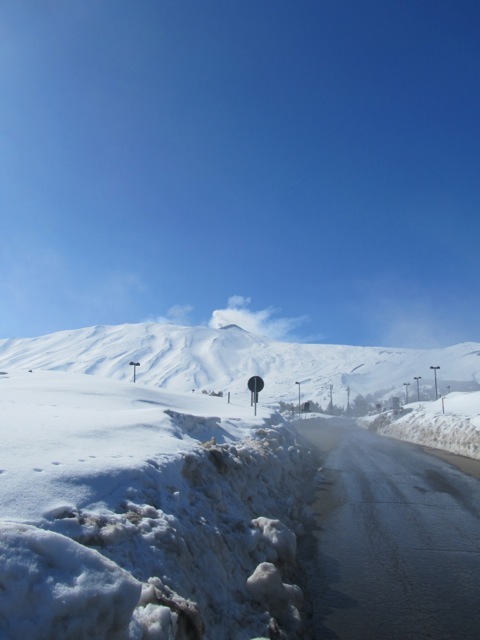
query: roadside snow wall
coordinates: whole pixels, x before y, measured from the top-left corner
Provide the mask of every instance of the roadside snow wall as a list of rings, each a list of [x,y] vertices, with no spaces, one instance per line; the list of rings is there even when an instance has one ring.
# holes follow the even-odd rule
[[[192,451],[162,462],[152,458],[138,474],[116,509],[58,510],[42,526],[50,536],[69,537],[68,543],[85,549],[84,567],[97,567],[96,582],[101,585],[101,558],[105,564],[105,576],[119,584],[119,599],[103,586],[98,586],[98,600],[91,593],[89,613],[85,613],[84,601],[74,603],[74,596],[61,610],[63,621],[73,616],[77,635],[55,635],[56,640],[79,638],[145,640],[214,640],[223,639],[248,640],[261,637],[297,639],[307,637],[302,621],[303,596],[300,588],[294,584],[297,536],[302,533],[303,491],[307,476],[314,471],[314,459],[297,443],[295,433],[283,424],[259,429],[246,441],[218,444],[212,439]],[[35,600],[29,601],[28,640],[42,640],[49,637],[50,629],[62,628],[58,620],[45,618],[45,612],[55,600],[54,579],[48,593],[48,579],[42,587],[47,589],[39,603],[43,610],[36,610]],[[110,601],[121,610],[121,614],[93,632],[92,623]],[[90,574],[79,566],[69,581],[76,584]],[[19,632],[10,629],[10,640],[24,639],[20,625]],[[84,618],[75,618],[80,610]]]
[[[480,460],[480,416],[470,416],[451,414],[433,413],[425,410],[421,403],[415,410],[396,418],[391,414],[384,414],[358,419],[357,424],[383,435],[445,451],[475,459]]]

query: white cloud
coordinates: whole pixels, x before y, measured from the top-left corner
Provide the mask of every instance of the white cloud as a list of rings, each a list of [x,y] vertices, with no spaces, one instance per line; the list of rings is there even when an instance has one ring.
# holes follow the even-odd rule
[[[179,325],[187,325],[191,324],[189,317],[190,313],[193,311],[193,307],[188,304],[182,304],[184,305],[177,304],[168,309],[165,316],[159,316],[155,318],[155,322],[162,324],[169,324],[171,323]]]
[[[231,324],[235,324],[247,331],[279,340],[294,340],[293,331],[307,320],[306,316],[293,318],[275,318],[276,310],[271,307],[258,311],[254,311],[248,308],[251,301],[249,297],[234,295],[229,298],[226,308],[213,311],[209,324],[210,328],[220,328]]]
[[[234,296],[229,297],[227,303],[227,308],[238,308],[247,307],[251,302],[251,298],[237,295],[232,295]]]
[[[228,298],[226,308],[214,310],[209,321],[205,324],[212,328],[220,328],[233,324],[237,325],[245,330],[255,334],[269,337],[278,340],[304,342],[299,336],[294,335],[295,329],[309,320],[306,316],[290,318],[275,317],[277,310],[272,307],[256,311],[250,309],[251,297],[234,295]],[[190,304],[179,304],[173,306],[163,315],[155,317],[154,321],[161,324],[172,324],[190,326],[192,322],[190,315],[194,309]]]

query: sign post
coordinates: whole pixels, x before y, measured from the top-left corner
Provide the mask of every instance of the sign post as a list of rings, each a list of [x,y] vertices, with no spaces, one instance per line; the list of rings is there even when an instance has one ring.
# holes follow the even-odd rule
[[[254,415],[257,416],[257,411],[258,393],[263,390],[264,386],[264,382],[262,378],[258,376],[252,376],[248,381],[248,387],[252,394],[252,398],[254,406]]]

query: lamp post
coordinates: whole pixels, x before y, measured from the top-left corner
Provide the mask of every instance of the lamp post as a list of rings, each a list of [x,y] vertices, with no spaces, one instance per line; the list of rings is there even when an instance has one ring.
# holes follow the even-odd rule
[[[131,361],[129,364],[134,367],[134,379],[133,381],[135,384],[136,380],[136,367],[140,366],[140,364],[139,362],[135,362]]]
[[[295,384],[298,385],[298,406],[299,420],[301,417],[301,383],[297,381],[296,380]]]
[[[436,401],[438,398],[437,377],[437,370],[440,369],[440,366],[430,366],[430,370],[431,368],[434,372],[435,391],[435,395]]]
[[[419,381],[421,378],[421,376],[417,376],[419,377],[414,377],[415,381],[416,379],[417,389],[417,400],[419,403]]]
[[[403,383],[405,387],[406,391],[406,403],[407,405],[409,400],[408,393],[408,388],[410,385],[410,383]]]

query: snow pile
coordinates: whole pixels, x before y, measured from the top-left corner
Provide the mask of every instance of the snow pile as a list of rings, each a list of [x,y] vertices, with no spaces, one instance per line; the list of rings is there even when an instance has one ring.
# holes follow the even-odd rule
[[[405,412],[398,416],[390,412],[361,419],[359,423],[381,434],[476,459],[480,459],[480,391],[469,393],[452,393],[445,397],[431,403],[412,403],[404,408]]]
[[[35,372],[0,379],[0,403],[2,450],[0,477],[0,636],[11,640],[76,639],[92,637],[98,640],[165,640],[234,638],[241,640],[287,631],[289,638],[302,638],[302,593],[294,583],[297,536],[302,533],[302,501],[306,475],[314,464],[278,415],[259,407],[255,418],[251,407],[228,404],[226,399],[195,394],[179,394],[79,374]]]
[[[101,637],[116,639],[124,638],[129,626],[131,614],[139,599],[141,591],[141,584],[116,565],[95,551],[82,546],[63,536],[26,525],[2,523],[0,527],[0,565],[1,569],[0,634],[1,638],[35,638],[39,639]]]
[[[296,633],[301,629],[301,619],[299,611],[303,608],[303,594],[299,586],[283,583],[280,571],[273,563],[263,562],[257,566],[254,572],[247,580],[247,589],[251,594],[262,606],[270,611],[274,617],[283,627],[289,634]]]

